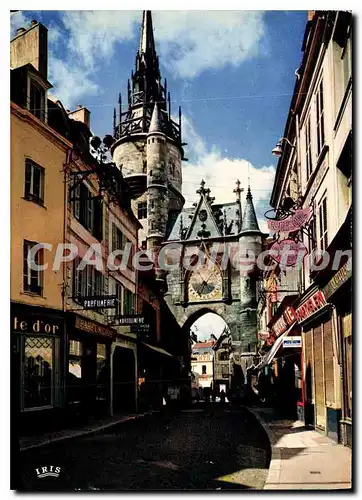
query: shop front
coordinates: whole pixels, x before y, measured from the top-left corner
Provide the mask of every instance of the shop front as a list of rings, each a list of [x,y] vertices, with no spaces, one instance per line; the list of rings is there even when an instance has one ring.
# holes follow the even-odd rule
[[[343,396],[342,401],[342,414],[340,422],[340,428],[341,442],[345,445],[352,446],[352,272],[346,262],[333,276],[323,289],[323,292],[326,298],[335,308],[337,318],[338,338],[340,348],[342,391]]]
[[[77,314],[68,313],[67,322],[68,341],[67,358],[66,392],[67,410],[68,417],[72,419],[77,417],[84,418],[95,416],[99,417],[110,414],[110,402],[111,394],[110,387],[111,373],[110,368],[111,346],[116,334],[114,329]]]
[[[328,304],[323,291],[314,286],[303,295],[296,307],[296,316],[299,323],[302,327],[302,338],[304,366],[303,365],[304,374],[305,424],[320,431],[335,441],[339,442],[339,423],[341,416],[341,398],[340,365],[338,334],[334,309]]]
[[[47,308],[11,303],[12,371],[14,375],[12,379],[12,395],[13,409],[20,413],[18,434],[28,434],[39,428],[44,429],[56,425],[64,403],[63,376],[62,370],[64,325],[63,315],[62,311],[52,310]]]

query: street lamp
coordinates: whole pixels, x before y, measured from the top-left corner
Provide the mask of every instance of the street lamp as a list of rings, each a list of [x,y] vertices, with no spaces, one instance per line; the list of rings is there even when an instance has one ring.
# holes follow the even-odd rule
[[[279,157],[282,155],[283,151],[283,141],[287,142],[292,148],[296,148],[295,147],[289,140],[289,139],[283,137],[279,139],[275,147],[272,151],[272,154],[278,157]]]

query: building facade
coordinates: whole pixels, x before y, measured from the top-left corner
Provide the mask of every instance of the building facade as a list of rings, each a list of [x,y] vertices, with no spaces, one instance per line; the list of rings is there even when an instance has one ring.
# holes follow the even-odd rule
[[[215,342],[213,339],[206,342],[197,342],[192,346],[191,359],[191,371],[198,375],[198,381],[199,387],[203,389],[207,388],[211,391],[214,387],[214,355],[213,346]]]
[[[279,328],[269,355],[264,356],[264,365],[272,362],[281,344],[280,336],[290,328],[299,328],[302,341],[302,415],[306,422],[335,440],[350,445],[352,420],[352,374],[351,281],[352,143],[352,74],[351,67],[352,35],[351,13],[339,11],[309,11],[302,48],[303,52],[302,63],[296,73],[297,77],[283,137],[280,141],[279,160],[271,200],[277,218],[291,216],[298,210],[308,210],[309,216],[301,228],[285,235],[277,234],[276,238],[293,237],[298,244],[304,245],[306,254],[299,269],[296,290],[301,290],[295,298],[291,292],[282,312],[279,307],[273,314],[268,324],[273,331],[273,324]]]

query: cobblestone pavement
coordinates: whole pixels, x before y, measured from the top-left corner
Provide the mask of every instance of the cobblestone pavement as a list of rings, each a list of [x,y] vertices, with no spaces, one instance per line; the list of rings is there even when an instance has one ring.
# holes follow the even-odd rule
[[[270,448],[267,436],[253,415],[244,409],[232,410],[217,404],[180,411],[173,415],[160,414],[121,424],[99,435],[91,435],[21,452],[21,462],[23,490],[89,491],[94,490],[132,491],[190,490],[262,489],[266,480],[270,458]],[[59,477],[38,478],[35,469],[51,465],[61,467]]]

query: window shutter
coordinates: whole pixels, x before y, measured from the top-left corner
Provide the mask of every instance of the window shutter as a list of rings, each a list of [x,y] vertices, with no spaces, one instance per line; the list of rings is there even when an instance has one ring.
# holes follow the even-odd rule
[[[323,332],[324,354],[324,366],[325,388],[325,395],[326,405],[330,406],[334,405],[335,401],[335,395],[334,368],[333,343],[332,320],[327,320],[323,325]]]
[[[74,194],[73,205],[74,215],[77,220],[81,219],[80,218],[80,208],[81,200],[80,202],[81,190],[81,186],[79,183],[74,190]]]
[[[102,241],[102,219],[103,221],[102,212],[103,205],[101,199],[96,198],[96,199],[89,201],[93,201],[94,211],[93,231],[93,235],[100,241]]]
[[[31,180],[32,170],[32,166],[29,160],[26,160],[25,167],[25,184],[24,197],[28,197],[31,192]]]
[[[115,224],[113,222],[112,225],[112,252],[116,250],[117,244],[117,229]]]
[[[324,389],[324,377],[323,373],[324,369],[323,360],[322,328],[323,326],[319,325],[313,329],[313,336],[314,358],[314,371],[315,393],[315,406],[316,424],[324,429],[326,424],[325,415],[325,409],[324,402],[325,404]]]
[[[327,200],[326,196],[323,200],[322,207],[323,205],[323,223],[324,241],[324,249],[326,249],[328,245],[328,241],[327,230],[328,226],[327,225]]]
[[[312,330],[310,329],[304,333],[304,356],[306,372],[305,373],[305,379],[306,401],[312,401],[314,396],[313,385],[314,376],[313,363],[313,357]]]

